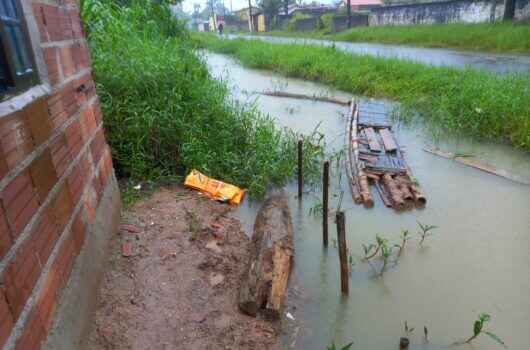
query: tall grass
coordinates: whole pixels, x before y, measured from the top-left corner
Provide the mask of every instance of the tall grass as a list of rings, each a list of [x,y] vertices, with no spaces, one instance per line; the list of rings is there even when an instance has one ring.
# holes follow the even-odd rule
[[[346,53],[331,47],[295,44],[276,44],[255,40],[236,39],[232,40],[221,39],[208,35],[197,35],[197,42],[202,46],[218,52],[236,56],[242,63],[250,67],[269,69],[288,76],[298,77],[321,82],[355,94],[393,99],[401,102],[403,107],[418,112],[423,119],[442,130],[490,140],[508,141],[516,146],[530,151],[530,74],[509,75],[503,76],[470,69],[461,70],[447,67],[437,67],[401,60]]]
[[[173,20],[165,3],[146,0],[131,0],[127,6],[117,6],[113,0],[83,0],[82,13],[87,29],[97,90],[102,103],[107,139],[112,149],[114,164],[120,176],[138,180],[154,180],[164,177],[184,174],[193,167],[207,174],[246,188],[255,196],[262,196],[269,184],[282,184],[295,172],[297,135],[276,128],[271,119],[231,100],[226,86],[210,76],[205,63],[190,45],[190,39],[182,24]],[[307,170],[315,165],[310,161],[321,150],[307,142]]]
[[[530,23],[499,22],[495,23],[468,24],[464,23],[442,24],[408,25],[357,27],[339,33],[331,34],[329,24],[320,30],[311,32],[299,32],[277,31],[264,33],[264,35],[277,36],[302,37],[352,42],[373,42],[391,44],[420,46],[425,47],[444,47],[471,50],[497,52],[509,52],[530,53]]]
[[[356,42],[373,42],[424,46],[429,47],[448,47],[472,50],[476,50],[500,52],[525,52],[530,53],[530,24],[501,22],[497,23],[465,24],[463,23],[423,25],[359,27],[331,36],[336,40]]]

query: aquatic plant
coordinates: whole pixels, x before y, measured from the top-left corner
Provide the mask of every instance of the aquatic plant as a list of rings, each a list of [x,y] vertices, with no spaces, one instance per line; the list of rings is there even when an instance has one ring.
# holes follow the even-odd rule
[[[473,325],[473,335],[462,343],[467,344],[471,343],[475,339],[482,334],[486,334],[488,336],[500,345],[507,349],[507,347],[503,340],[498,336],[490,331],[484,330],[485,324],[491,320],[491,316],[485,313],[481,313],[475,321]]]
[[[420,237],[419,245],[422,245],[426,238],[432,236],[432,232],[431,231],[437,228],[437,226],[425,224],[420,223],[422,222],[417,221],[418,226],[419,224],[420,230],[418,233]]]
[[[388,241],[387,239],[380,236],[381,235],[376,235],[376,243],[374,244],[370,244],[367,246],[363,244],[362,245],[363,250],[364,252],[364,256],[363,261],[368,261],[373,258],[378,254],[380,250],[382,245],[387,243]]]
[[[382,276],[384,273],[389,263],[392,256],[393,248],[395,247],[387,245],[387,241],[384,241],[380,246],[381,258],[383,262],[381,268],[378,275]]]
[[[353,342],[351,342],[341,347],[337,348],[338,347],[334,344],[336,343],[334,341],[331,346],[327,347],[327,350],[350,350],[353,344]]]
[[[412,239],[408,230],[402,230],[401,233],[401,242],[400,244],[396,244],[395,247],[397,247],[399,249],[397,254],[397,258],[398,260],[402,253],[405,248],[406,244],[408,240]]]

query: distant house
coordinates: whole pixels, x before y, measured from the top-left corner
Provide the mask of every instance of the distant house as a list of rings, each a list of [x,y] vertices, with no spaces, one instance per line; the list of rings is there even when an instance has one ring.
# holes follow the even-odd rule
[[[351,6],[352,11],[356,11],[369,10],[383,6],[383,2],[380,0],[350,0]],[[347,0],[343,0],[342,4],[341,2],[341,7],[347,7]]]
[[[252,17],[252,21],[249,21],[249,8],[247,7],[236,11],[234,11],[234,15],[238,17],[240,19],[246,21],[248,21],[249,25],[249,29],[252,27],[251,31],[257,31],[261,28],[258,26],[258,23],[263,22],[264,24],[264,18],[260,21],[259,17],[262,16],[263,18],[262,10],[259,8],[255,7],[251,7]],[[265,28],[262,28],[263,29],[259,31],[265,31]]]
[[[315,17],[319,17],[325,13],[334,12],[337,10],[337,7],[332,5],[326,4],[310,3],[312,4],[304,4],[300,5],[296,4],[289,4],[288,9],[287,15],[285,12],[285,8],[282,6],[279,11],[279,17],[289,17],[293,16],[297,13],[307,14]]]

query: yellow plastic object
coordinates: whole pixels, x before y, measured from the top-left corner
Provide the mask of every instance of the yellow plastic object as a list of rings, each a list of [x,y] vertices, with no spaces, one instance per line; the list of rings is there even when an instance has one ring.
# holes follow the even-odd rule
[[[184,185],[197,190],[216,200],[218,200],[232,204],[239,204],[243,197],[245,192],[245,190],[229,184],[210,178],[196,170],[192,170],[190,174],[186,177]]]

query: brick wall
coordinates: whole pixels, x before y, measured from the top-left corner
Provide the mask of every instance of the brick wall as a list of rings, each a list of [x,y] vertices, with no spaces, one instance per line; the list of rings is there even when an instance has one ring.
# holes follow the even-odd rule
[[[24,0],[24,9],[30,30],[33,23],[32,41],[36,57],[40,59],[39,72],[43,82],[37,89],[42,93],[25,92],[25,104],[15,103],[19,95],[0,104],[0,348],[32,349],[39,348],[49,331],[62,290],[67,282],[75,260],[83,245],[103,191],[113,172],[111,154],[105,139],[99,103],[91,73],[89,50],[84,36],[77,3],[71,0]]]

